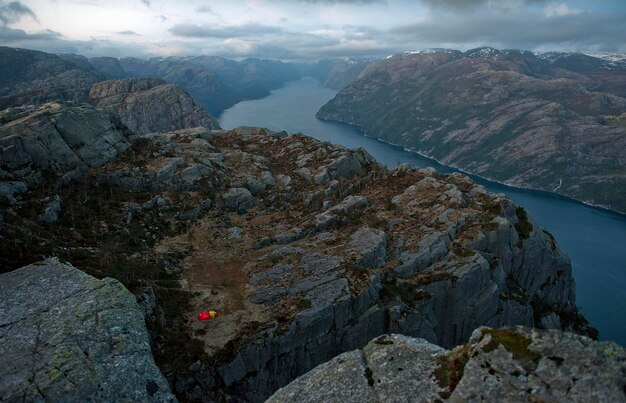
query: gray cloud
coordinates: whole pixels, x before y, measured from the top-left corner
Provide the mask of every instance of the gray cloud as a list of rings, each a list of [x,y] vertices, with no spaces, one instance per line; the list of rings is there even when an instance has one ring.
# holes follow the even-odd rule
[[[5,46],[43,51],[49,53],[63,54],[70,53],[79,54],[88,57],[111,55],[120,56],[133,56],[137,57],[150,56],[150,54],[146,53],[145,46],[132,45],[104,39],[91,39],[87,41],[74,41],[63,38],[61,34],[48,30],[37,33],[29,34],[22,30],[0,27],[0,43]]]
[[[58,40],[63,36],[59,33],[51,30],[45,30],[41,32],[32,34],[27,33],[23,30],[19,29],[14,29],[0,26],[0,42],[4,43],[8,43],[16,41],[26,41],[24,42],[39,41]]]
[[[38,21],[36,14],[27,6],[18,1],[14,1],[7,3],[0,1],[0,23],[5,26],[14,23],[18,21],[24,17],[30,17],[37,21]]]
[[[442,44],[453,44],[459,46],[481,44],[499,47],[513,47],[525,49],[532,49],[551,46],[560,46],[567,49],[595,48],[602,47],[606,48],[606,44],[611,44],[615,50],[626,50],[626,26],[623,22],[626,18],[626,13],[604,15],[581,13],[558,16],[547,18],[532,14],[487,14],[468,19],[460,16],[434,21],[434,20],[396,27],[390,31],[407,42],[414,40],[421,43]]]
[[[122,30],[124,31],[118,31],[114,33],[121,35],[134,36],[142,36],[136,32],[132,30]]]
[[[228,38],[251,37],[268,34],[279,34],[284,33],[282,29],[278,27],[269,26],[257,24],[247,24],[235,26],[221,27],[205,26],[201,26],[193,24],[176,24],[167,31],[176,36],[192,38]]]
[[[164,41],[145,32],[140,45],[133,37],[140,34],[130,29],[114,32],[103,29],[97,32],[107,32],[111,36],[87,41],[70,40],[53,31],[27,32],[7,27],[21,18],[36,18],[35,13],[19,1],[0,0],[0,43],[8,46],[25,47],[51,52],[84,54],[88,56],[155,55],[187,55],[208,54],[229,57],[248,57],[311,60],[329,57],[378,57],[413,49],[447,47],[463,50],[484,45],[505,48],[626,52],[626,10],[613,6],[604,10],[598,6],[587,11],[577,9],[570,0],[296,0],[311,5],[352,4],[363,9],[363,18],[348,18],[344,21],[354,21],[353,25],[330,24],[310,18],[300,25],[302,7],[294,7],[292,2],[276,15],[280,22],[275,25],[265,25],[266,21],[237,25],[231,17],[215,18],[216,11],[223,11],[219,4],[206,1],[190,2],[187,12],[199,14],[193,19],[187,19],[166,7],[156,12],[143,10],[155,24],[172,34]],[[414,23],[391,27],[394,21],[420,21]],[[386,4],[385,13],[369,5]],[[219,19],[224,25],[208,25],[210,19]],[[288,0],[275,0],[276,4],[286,4]],[[405,10],[409,10],[401,19],[396,18]],[[102,4],[105,0],[85,0]],[[139,0],[149,6],[151,0]],[[171,13],[171,20],[162,14]],[[341,21],[337,16],[330,20]],[[191,22],[205,21],[199,25]],[[258,2],[260,8],[266,2]],[[422,6],[429,7],[426,13]],[[416,20],[407,19],[414,15]],[[558,8],[551,12],[550,7]]]
[[[148,7],[152,6],[151,5],[151,0],[141,0],[141,2],[145,4]]]
[[[365,4],[386,3],[386,0],[298,0],[301,2],[319,4]]]
[[[369,26],[363,26],[345,25],[341,28],[345,31],[345,39],[366,40],[370,40],[383,38],[386,34],[384,32]]]
[[[438,9],[461,10],[466,10],[479,8],[487,5],[496,8],[502,8],[507,9],[516,6],[520,6],[538,4],[543,4],[547,3],[547,0],[419,0],[425,5],[431,8]]]
[[[209,6],[205,5],[202,5],[196,8],[196,12],[201,13],[207,13],[214,14],[213,10]]]

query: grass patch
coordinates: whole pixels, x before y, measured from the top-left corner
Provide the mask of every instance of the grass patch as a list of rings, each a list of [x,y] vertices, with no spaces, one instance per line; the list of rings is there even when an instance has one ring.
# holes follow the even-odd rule
[[[530,372],[534,371],[541,357],[540,354],[529,349],[530,344],[532,342],[530,338],[511,329],[483,329],[483,335],[490,334],[491,336],[491,341],[482,348],[486,353],[493,351],[501,345],[508,351],[513,354],[513,358],[519,362],[526,371]]]
[[[514,225],[519,235],[520,239],[520,245],[522,241],[529,238],[529,236],[533,229],[533,225],[529,222],[527,213],[523,207],[519,206],[516,209],[516,214],[519,221]]]
[[[399,282],[394,278],[383,281],[381,289],[379,293],[379,300],[384,304],[392,302],[398,297],[406,304],[410,306],[415,305],[424,300],[431,298],[432,296],[429,292],[420,290],[421,291],[416,291],[416,285],[405,282]]]
[[[456,245],[456,246],[452,248],[452,252],[459,257],[464,258],[468,258],[474,255],[475,251],[469,248]]]
[[[417,274],[414,278],[414,282],[416,286],[428,285],[435,282],[444,281],[452,281],[457,279],[458,277],[451,273],[439,268],[429,272]]]
[[[383,336],[376,338],[374,341],[375,344],[382,345],[390,345],[394,344],[392,340],[390,339],[388,339],[384,336]]]
[[[311,301],[307,299],[301,299],[298,304],[298,308],[299,310],[303,310],[310,309],[312,306]]]
[[[465,367],[470,358],[470,351],[471,347],[468,345],[455,348],[448,354],[438,358],[438,365],[434,371],[434,375],[439,386],[444,390],[439,393],[440,396],[445,399],[449,398],[462,378]]]

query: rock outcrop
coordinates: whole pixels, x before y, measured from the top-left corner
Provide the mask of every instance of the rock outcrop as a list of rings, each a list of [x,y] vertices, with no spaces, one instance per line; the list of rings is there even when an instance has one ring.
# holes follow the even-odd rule
[[[260,402],[298,376],[341,353],[364,347],[372,338],[387,333],[400,333],[449,347],[465,342],[477,326],[527,325],[593,334],[592,329],[576,308],[571,266],[552,238],[502,195],[490,194],[462,174],[440,175],[434,170],[402,166],[389,172],[362,149],[350,150],[301,135],[292,136],[248,127],[229,131],[200,128],[128,137],[132,147],[109,163],[88,169],[80,180],[56,193],[63,204],[56,223],[44,223],[36,219],[50,204],[40,193],[26,194],[5,212],[0,240],[7,250],[0,257],[1,268],[12,269],[44,254],[61,256],[94,274],[117,277],[145,299],[157,304],[148,314],[158,363],[179,398],[225,400],[226,396]],[[218,310],[220,318],[204,322],[195,320],[200,310]]]
[[[0,388],[0,401],[142,401],[167,402],[175,400],[165,379],[154,362],[143,316],[134,296],[119,281],[109,278],[99,280],[55,259],[48,259],[0,276]]]
[[[89,64],[73,58],[63,58],[56,55],[32,50],[4,47],[0,47],[0,109],[31,104],[41,104],[53,101],[73,101],[82,102],[86,101],[91,87],[95,83],[104,79],[104,76],[92,68]]]
[[[583,402],[596,401],[617,402],[625,400],[626,350],[611,342],[595,342],[585,337],[553,330],[547,332],[518,327],[514,329],[492,329],[484,327],[476,330],[468,343],[448,351],[423,339],[416,339],[400,335],[383,335],[371,341],[364,349],[344,353],[321,365],[279,390],[267,400],[268,403],[305,402],[374,402],[407,401],[423,402],[444,401],[462,402],[471,401],[560,401]]]
[[[498,181],[517,186],[557,192],[588,203],[626,212],[626,102],[622,83],[626,82],[626,67],[618,65],[592,69],[576,68],[579,64],[557,63],[540,58],[529,52],[483,48],[464,52],[446,50],[398,55],[370,64],[357,79],[342,90],[317,113],[320,118],[345,122],[359,126],[370,136],[403,146],[449,165]],[[607,92],[614,87],[615,93]]]
[[[111,111],[118,115],[122,123],[135,133],[142,134],[155,132],[159,133],[202,126],[212,129],[219,129],[218,122],[193,101],[191,97],[181,88],[172,84],[166,84],[162,79],[124,79],[104,81],[96,84],[91,88],[89,95],[90,102],[100,108]]]
[[[100,166],[114,159],[122,152],[130,147],[122,128],[113,116],[92,106],[67,103],[49,103],[41,106],[29,106],[7,109],[0,112],[0,168],[3,174],[0,180],[0,194],[11,203],[15,202],[17,196],[29,189],[39,185],[45,172],[50,172],[59,176],[59,183],[69,182],[89,168]]]

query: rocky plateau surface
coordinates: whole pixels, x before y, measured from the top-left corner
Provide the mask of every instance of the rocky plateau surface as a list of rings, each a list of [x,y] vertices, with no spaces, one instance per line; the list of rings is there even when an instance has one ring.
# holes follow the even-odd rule
[[[598,343],[582,336],[556,331],[542,331],[519,327],[514,329],[494,329],[483,327],[475,331],[467,344],[448,351],[423,339],[416,339],[400,335],[384,335],[372,340],[365,348],[342,354],[302,376],[278,391],[268,399],[267,403],[290,402],[432,402],[505,401],[509,402],[552,401],[585,402],[595,401],[620,402],[626,398],[626,350],[611,342]]]
[[[482,48],[464,52],[445,50],[397,55],[368,65],[355,81],[348,85],[317,113],[320,118],[345,122],[362,127],[368,135],[401,145],[447,164],[485,177],[512,185],[557,192],[588,203],[626,213],[626,102],[623,84],[626,80],[626,67],[583,55],[539,57],[530,52]]]
[[[165,133],[137,134],[120,129],[114,115],[85,105],[50,104],[40,108],[9,109],[2,116],[2,192],[0,220],[1,268],[6,272],[54,255],[98,278],[115,277],[135,293],[144,308],[157,364],[180,400],[200,399],[261,401],[298,376],[341,353],[364,347],[372,338],[387,333],[402,333],[450,348],[466,341],[476,327],[521,325],[596,334],[576,308],[571,265],[550,234],[540,229],[524,211],[500,195],[490,194],[461,174],[441,175],[431,169],[418,169],[405,165],[389,172],[362,149],[350,150],[298,134],[290,136],[255,128],[241,128],[231,131],[191,128]],[[199,312],[210,309],[220,312],[219,318],[201,323],[195,319]]]

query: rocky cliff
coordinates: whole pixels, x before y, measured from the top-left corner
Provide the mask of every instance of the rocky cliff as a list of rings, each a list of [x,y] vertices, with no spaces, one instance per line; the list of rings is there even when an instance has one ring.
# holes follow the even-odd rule
[[[4,248],[0,265],[5,272],[48,256],[58,256],[99,277],[116,277],[154,308],[147,310],[157,363],[181,399],[225,399],[227,395],[259,402],[299,375],[343,352],[361,348],[374,337],[389,332],[421,337],[447,347],[466,341],[476,326],[524,325],[594,334],[576,307],[570,264],[552,237],[503,196],[490,194],[463,175],[444,175],[407,166],[388,171],[363,150],[349,150],[300,135],[289,136],[253,128],[225,131],[197,128],[166,133],[120,136],[109,145],[117,151],[104,161],[88,153],[78,153],[107,131],[88,131],[76,126],[76,131],[58,135],[67,145],[72,136],[91,134],[80,142],[72,140],[70,151],[80,155],[84,168],[69,181],[61,180],[65,168],[57,170],[56,147],[40,147],[45,141],[3,160],[3,183],[16,181],[43,161],[41,179],[12,199],[3,201],[0,240]],[[29,143],[33,128],[47,127],[58,131],[45,113],[43,123],[36,119],[39,112],[26,109],[11,112],[10,150]],[[221,317],[207,322],[195,321],[198,311],[216,309]]]
[[[202,126],[215,129],[219,128],[218,122],[192,100],[186,92],[176,85],[168,84],[159,79],[125,79],[123,80],[111,80],[98,83],[92,86],[89,95],[90,102],[100,108],[111,111],[119,117],[121,122],[129,129],[135,133],[142,134],[156,132],[166,132],[185,128]]]
[[[0,110],[8,107],[44,103],[52,101],[85,101],[93,84],[104,79],[104,76],[83,61],[71,58],[62,58],[56,55],[30,50],[5,47],[0,47]]]
[[[518,186],[553,191],[593,204],[604,206],[622,212],[626,211],[626,129],[624,125],[625,99],[607,92],[608,80],[617,83],[626,77],[626,68],[615,67],[599,81],[595,72],[556,63],[523,51],[499,51],[488,47],[463,53],[456,51],[437,51],[398,55],[369,65],[356,81],[347,86],[318,112],[318,117],[354,124],[363,128],[367,134],[409,148],[445,163],[491,179]],[[622,95],[616,83],[616,93]]]
[[[474,331],[469,343],[448,351],[423,339],[415,339],[399,335],[384,335],[373,340],[363,349],[342,354],[295,380],[268,399],[268,403],[281,402],[374,402],[407,401],[423,402],[444,401],[460,402],[475,401],[560,401],[583,402],[594,401],[618,402],[626,399],[626,350],[611,342],[598,343],[584,337],[552,330],[547,332],[522,328],[496,330],[484,327]]]
[[[0,384],[0,399],[4,401],[136,401],[168,402],[175,400],[165,379],[154,362],[142,311],[131,293],[117,280],[110,278],[98,280],[56,259],[49,259],[0,275]]]

